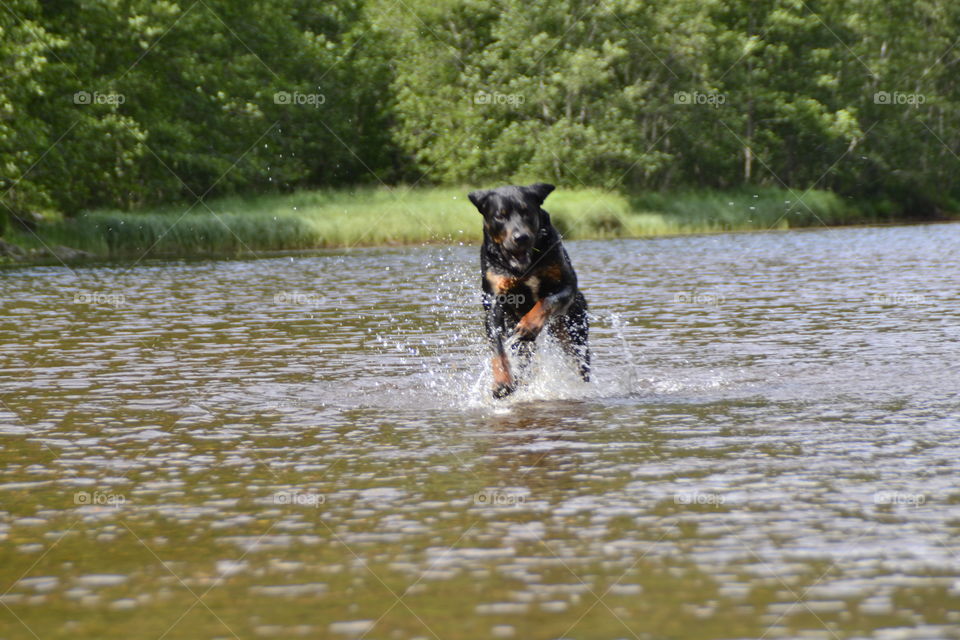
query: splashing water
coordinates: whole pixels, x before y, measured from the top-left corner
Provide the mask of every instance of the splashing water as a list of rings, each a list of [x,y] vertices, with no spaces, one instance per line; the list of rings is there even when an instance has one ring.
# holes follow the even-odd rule
[[[417,331],[397,332],[388,321],[386,329],[375,337],[379,357],[398,355],[405,371],[388,383],[389,393],[382,396],[364,394],[363,401],[375,405],[401,403],[409,407],[436,407],[503,412],[518,410],[531,403],[555,401],[598,401],[614,398],[648,397],[652,394],[674,394],[722,387],[729,381],[722,372],[684,376],[670,375],[640,377],[639,350],[630,344],[629,336],[639,332],[616,312],[591,312],[592,373],[588,384],[579,378],[574,366],[553,337],[545,333],[537,340],[537,349],[523,380],[516,392],[503,399],[493,399],[489,348],[483,330],[479,278],[461,248],[434,248],[435,255],[422,264],[430,275],[422,280],[432,287],[416,297],[429,301],[424,308],[429,310]],[[515,370],[517,361],[510,357]]]

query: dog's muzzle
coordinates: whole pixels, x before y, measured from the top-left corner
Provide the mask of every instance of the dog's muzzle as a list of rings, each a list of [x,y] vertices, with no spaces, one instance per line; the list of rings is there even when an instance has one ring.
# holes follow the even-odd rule
[[[504,243],[504,250],[511,267],[522,270],[530,266],[532,259],[532,253],[534,245],[534,236],[523,232],[515,232],[508,242]]]

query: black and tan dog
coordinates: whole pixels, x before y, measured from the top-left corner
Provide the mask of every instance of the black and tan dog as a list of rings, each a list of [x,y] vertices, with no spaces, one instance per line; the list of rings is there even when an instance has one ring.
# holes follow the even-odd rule
[[[520,376],[532,356],[536,338],[544,328],[557,338],[567,353],[576,359],[581,377],[589,381],[590,357],[588,342],[587,304],[577,285],[577,277],[555,227],[551,224],[549,214],[541,208],[543,201],[554,189],[554,185],[538,183],[525,187],[510,186],[471,192],[468,197],[484,216],[484,240],[481,252],[483,299],[486,332],[494,351],[493,364],[493,397],[502,398],[515,391],[518,378],[511,370],[507,355],[508,348],[518,356]]]

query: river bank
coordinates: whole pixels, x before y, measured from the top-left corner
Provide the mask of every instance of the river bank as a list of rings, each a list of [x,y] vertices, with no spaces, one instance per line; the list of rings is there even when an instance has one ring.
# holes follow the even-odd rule
[[[193,204],[171,205],[132,212],[112,210],[87,211],[72,218],[45,220],[34,230],[9,229],[0,250],[6,263],[116,258],[175,257],[254,254],[262,252],[344,247],[478,242],[481,238],[480,217],[466,198],[467,187],[394,188],[302,191],[253,197],[229,197]],[[893,222],[906,218],[891,204],[854,202],[827,191],[792,192],[772,187],[747,190],[660,193],[631,196],[599,189],[558,189],[544,205],[567,239],[624,238]]]

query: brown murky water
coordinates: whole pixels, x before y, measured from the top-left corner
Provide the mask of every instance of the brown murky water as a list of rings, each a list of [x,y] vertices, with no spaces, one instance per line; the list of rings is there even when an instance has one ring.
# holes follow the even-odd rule
[[[547,344],[530,387],[507,403],[487,399],[475,246],[369,250],[239,261],[156,262],[76,268],[37,267],[0,270],[0,638],[367,638],[371,639],[960,638],[960,224],[644,240],[568,243],[594,316],[595,382],[584,386]]]

